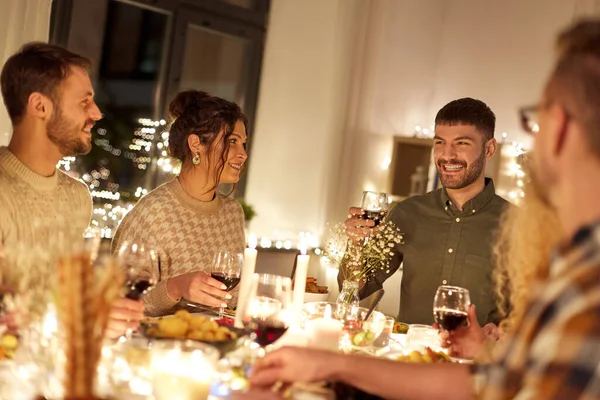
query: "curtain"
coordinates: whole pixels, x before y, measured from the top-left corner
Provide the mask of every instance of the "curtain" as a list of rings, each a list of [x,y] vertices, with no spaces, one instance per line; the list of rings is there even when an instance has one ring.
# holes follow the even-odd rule
[[[15,52],[25,43],[32,41],[48,41],[51,7],[51,0],[0,0],[0,56],[2,65]],[[6,145],[10,139],[11,129],[11,123],[3,103],[0,107],[0,145]]]

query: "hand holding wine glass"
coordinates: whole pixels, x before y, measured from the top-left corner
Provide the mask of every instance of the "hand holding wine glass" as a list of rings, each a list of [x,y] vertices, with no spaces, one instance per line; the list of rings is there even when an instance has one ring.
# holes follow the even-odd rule
[[[240,311],[243,313],[242,321],[246,327],[254,332],[255,341],[262,349],[278,340],[287,330],[290,322],[293,317],[292,294],[290,278],[275,275],[263,274],[254,274],[249,292],[249,297],[245,309]]]
[[[469,305],[471,305],[469,291],[463,288],[455,286],[439,286],[434,299],[433,309],[434,313],[434,319],[441,329],[448,331],[453,331],[459,327],[468,326],[469,321],[468,318]]]
[[[229,292],[233,290],[239,283],[241,278],[240,277],[243,264],[243,257],[242,253],[231,252],[227,251],[221,251],[215,255],[211,273],[211,277],[217,280],[226,286],[226,291]],[[222,318],[224,311],[224,304],[220,304],[220,310],[219,317]]]
[[[132,321],[136,326],[144,315],[137,310],[143,309],[142,297],[153,288],[157,281],[160,274],[160,251],[155,247],[140,243],[131,243],[125,242],[118,250],[116,255],[117,259],[124,269],[124,297],[116,303],[111,314],[114,326],[119,325],[119,320],[122,325],[126,326],[126,335],[130,336],[133,330],[132,325]]]
[[[364,191],[361,202],[362,216],[363,219],[372,220],[374,223],[375,228],[384,220],[388,213],[389,209],[389,202],[387,193],[368,191]]]

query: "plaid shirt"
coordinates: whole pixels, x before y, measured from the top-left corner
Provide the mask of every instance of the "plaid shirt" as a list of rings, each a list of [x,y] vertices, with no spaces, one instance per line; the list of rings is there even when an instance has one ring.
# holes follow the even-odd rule
[[[600,399],[600,222],[579,231],[570,243],[560,247],[551,265],[549,279],[532,287],[534,297],[517,332],[506,344],[498,362],[485,366],[477,367],[483,374],[482,398],[487,400],[506,399]]]

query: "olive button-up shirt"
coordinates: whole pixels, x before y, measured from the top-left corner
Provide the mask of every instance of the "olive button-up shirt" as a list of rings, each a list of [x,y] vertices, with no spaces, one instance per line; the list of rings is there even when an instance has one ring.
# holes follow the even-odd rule
[[[492,247],[501,214],[510,203],[495,194],[494,184],[491,179],[486,179],[484,190],[463,205],[462,212],[453,204],[445,189],[439,189],[426,194],[409,198],[397,204],[391,211],[389,217],[404,234],[404,241],[398,247],[388,272],[380,271],[368,279],[360,294],[364,298],[382,287],[383,282],[396,271],[403,261],[403,274],[401,286],[401,299],[398,320],[409,323],[433,324],[433,301],[438,285],[450,285],[464,287],[470,291],[471,302],[476,305],[477,317],[480,324],[498,321],[496,302],[492,280]]]

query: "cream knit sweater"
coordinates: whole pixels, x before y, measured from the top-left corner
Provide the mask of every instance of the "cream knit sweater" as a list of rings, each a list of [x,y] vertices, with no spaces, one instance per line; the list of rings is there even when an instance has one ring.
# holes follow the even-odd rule
[[[74,237],[80,238],[88,225],[92,211],[92,200],[86,185],[79,181],[58,170],[50,177],[44,177],[34,172],[25,165],[12,153],[5,147],[0,147],[0,248],[23,244],[27,246],[47,246],[58,236],[64,236],[71,233]]]
[[[154,190],[141,199],[126,216],[117,230],[112,243],[113,253],[125,241],[132,243],[142,243],[159,246],[165,253],[165,259],[161,261],[160,276],[158,271],[149,272],[160,281],[144,298],[146,315],[157,316],[167,314],[181,299],[173,299],[167,294],[166,283],[169,278],[193,271],[202,271],[210,273],[214,255],[221,250],[243,252],[245,244],[244,225],[244,215],[240,204],[231,198],[218,194],[213,201],[203,202],[191,197],[185,192],[177,177]]]

